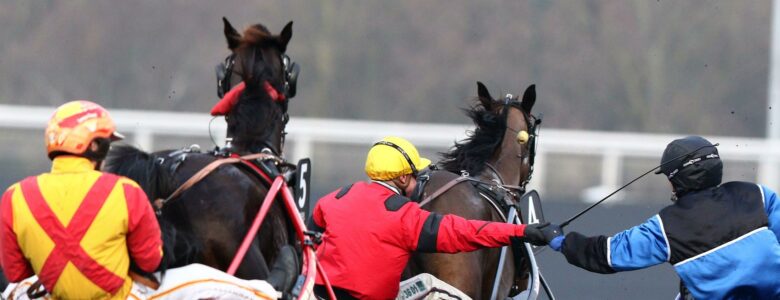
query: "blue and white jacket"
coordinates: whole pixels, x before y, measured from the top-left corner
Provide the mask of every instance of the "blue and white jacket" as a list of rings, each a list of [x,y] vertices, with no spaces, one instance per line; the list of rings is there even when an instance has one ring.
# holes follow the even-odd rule
[[[640,269],[666,262],[673,265],[684,285],[695,299],[780,299],[780,200],[775,192],[765,186],[743,182],[729,182],[719,186],[687,194],[644,223],[609,237],[602,236],[586,237],[573,231],[566,236],[561,250],[571,264],[593,272],[610,273]]]

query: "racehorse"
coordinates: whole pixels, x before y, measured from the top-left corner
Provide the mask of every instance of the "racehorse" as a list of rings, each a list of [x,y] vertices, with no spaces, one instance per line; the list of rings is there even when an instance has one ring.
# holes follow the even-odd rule
[[[158,210],[165,248],[164,269],[198,262],[226,271],[259,209],[268,189],[262,178],[248,166],[241,164],[223,164],[177,196],[170,198],[174,190],[200,170],[228,153],[243,154],[264,152],[270,160],[253,163],[278,171],[284,165],[279,157],[283,151],[288,99],[293,96],[295,82],[291,82],[290,62],[285,53],[292,34],[292,22],[288,23],[279,35],[273,35],[261,24],[252,25],[241,34],[223,17],[228,47],[233,53],[226,59],[224,78],[219,80],[220,95],[228,92],[233,84],[242,81],[244,90],[226,113],[228,136],[232,138],[232,148],[205,154],[193,149],[170,150],[148,153],[127,145],[111,148],[102,170],[126,176],[138,182],[153,202],[157,204],[166,203]],[[291,221],[279,201],[275,201],[262,224],[262,229],[252,243],[235,276],[246,279],[266,279],[279,290],[284,289],[271,280],[280,280],[282,286],[288,286],[298,271],[298,256],[293,247],[285,246],[294,244]],[[282,279],[271,279],[277,265],[288,268]]]
[[[537,129],[541,121],[530,113],[536,98],[534,85],[527,87],[521,102],[511,94],[500,100],[494,100],[482,83],[478,82],[478,103],[466,111],[477,127],[466,140],[456,143],[450,151],[443,154],[443,159],[438,165],[444,170],[433,170],[420,198],[426,198],[459,177],[468,176],[475,180],[456,184],[437,197],[423,200],[423,208],[434,212],[455,214],[470,219],[506,222],[504,208],[507,204],[499,197],[493,197],[490,201],[479,194],[490,194],[492,189],[498,195],[508,195],[509,201],[517,201],[525,191],[525,186],[531,177]],[[407,269],[412,274],[429,273],[459,289],[474,299],[490,299],[499,261],[500,248],[454,254],[438,254],[414,253]],[[497,294],[499,300],[511,295],[525,289],[528,267],[524,264],[516,264],[517,258],[508,253],[507,262],[503,269]],[[518,275],[518,265],[524,266]]]

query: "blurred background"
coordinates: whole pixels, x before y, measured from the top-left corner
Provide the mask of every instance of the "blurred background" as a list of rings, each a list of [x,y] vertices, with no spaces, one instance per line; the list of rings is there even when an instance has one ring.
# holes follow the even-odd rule
[[[370,124],[393,127],[389,133],[405,136],[431,131],[437,124],[459,132],[442,138],[448,143],[426,143],[417,136],[423,154],[435,161],[456,139],[464,137],[471,123],[461,110],[473,104],[477,80],[485,83],[494,96],[521,92],[530,84],[537,84],[538,100],[533,112],[545,114],[540,151],[546,153],[532,184],[541,190],[547,220],[561,221],[657,164],[664,145],[672,139],[692,134],[723,138],[722,151],[740,159],[727,162],[725,180],[758,180],[778,167],[764,164],[761,153],[778,152],[765,138],[774,134],[769,101],[773,5],[771,1],[548,1],[537,0],[442,1],[154,1],[150,0],[108,1],[0,0],[0,110],[30,106],[49,111],[71,99],[90,99],[112,110],[152,111],[194,115],[204,129],[197,135],[185,136],[169,134],[147,135],[141,143],[128,124],[129,142],[153,151],[198,143],[206,150],[223,143],[209,138],[208,111],[217,100],[214,67],[228,54],[221,19],[225,15],[238,29],[260,22],[277,34],[288,21],[294,21],[293,36],[287,53],[302,66],[297,95],[290,103],[291,129],[313,119],[393,122]],[[675,296],[679,279],[669,265],[614,275],[592,274],[568,265],[560,254],[547,250],[539,256],[541,268],[559,299],[667,299]],[[375,136],[349,142],[303,141],[292,133],[286,150],[292,161],[308,155],[313,160],[312,193],[313,199],[353,181],[366,179],[362,169],[366,150],[384,132],[376,131]],[[611,234],[644,221],[669,203],[670,186],[661,176],[648,176],[568,227],[587,234]],[[0,186],[5,187],[26,176],[48,171],[43,141],[44,118],[35,126],[0,126]],[[619,150],[561,148],[567,143],[618,144]],[[169,125],[185,121],[171,115],[162,115]],[[348,131],[361,129],[344,125],[331,129]],[[142,127],[146,121],[139,119],[129,122]],[[779,189],[780,181],[763,183]]]

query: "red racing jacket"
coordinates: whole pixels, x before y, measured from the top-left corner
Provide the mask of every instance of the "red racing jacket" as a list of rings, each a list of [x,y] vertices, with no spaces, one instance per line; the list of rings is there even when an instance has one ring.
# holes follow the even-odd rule
[[[326,195],[319,200],[314,210],[312,218],[317,228],[324,232],[323,241],[317,248],[317,257],[332,285],[348,292],[358,299],[395,299],[398,293],[401,275],[413,251],[454,253],[472,251],[484,248],[505,246],[510,244],[510,237],[522,237],[526,226],[466,219],[453,215],[443,215],[421,209],[418,204],[401,195],[392,187],[380,182],[359,182]],[[317,284],[325,284],[321,278],[317,278]]]

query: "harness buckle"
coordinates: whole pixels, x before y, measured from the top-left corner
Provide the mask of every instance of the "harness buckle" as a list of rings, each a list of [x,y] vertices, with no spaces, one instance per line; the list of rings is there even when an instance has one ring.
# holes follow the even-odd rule
[[[303,234],[311,238],[310,239],[306,239],[304,242],[305,245],[312,246],[318,245],[322,243],[322,233],[314,231],[304,231]]]

